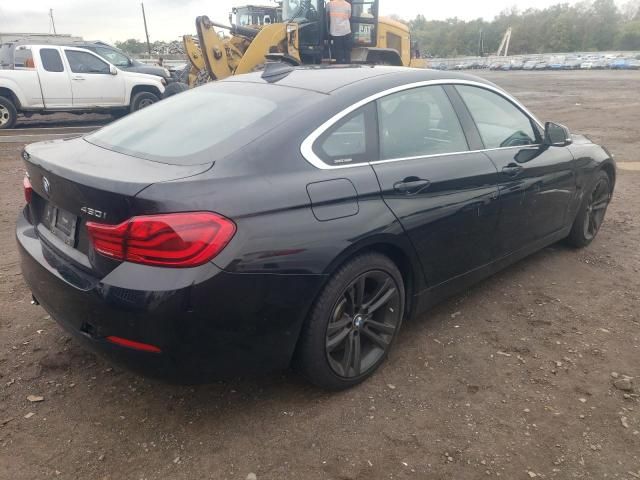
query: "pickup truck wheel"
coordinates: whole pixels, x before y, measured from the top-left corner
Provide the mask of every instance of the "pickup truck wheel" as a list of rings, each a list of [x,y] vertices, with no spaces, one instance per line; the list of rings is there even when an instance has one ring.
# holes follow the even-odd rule
[[[0,97],[0,129],[8,129],[12,128],[15,124],[17,119],[17,111],[12,101],[4,97]]]
[[[154,94],[149,92],[143,91],[135,94],[131,102],[131,112],[134,112],[151,105],[159,101],[159,97]]]

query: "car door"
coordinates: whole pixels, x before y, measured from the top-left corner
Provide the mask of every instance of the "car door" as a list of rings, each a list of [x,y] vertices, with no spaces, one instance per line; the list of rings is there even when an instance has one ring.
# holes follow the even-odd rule
[[[371,162],[380,184],[383,199],[402,224],[421,260],[429,285],[435,286],[491,262],[495,254],[495,229],[498,223],[498,208],[497,169],[484,153],[471,151],[468,139],[443,85],[431,85],[402,91],[380,98],[377,103],[380,143],[380,161]]]
[[[501,211],[497,233],[500,243],[500,254],[509,254],[559,231],[567,225],[570,202],[577,192],[573,156],[566,147],[542,146],[542,135],[536,121],[510,99],[493,90],[478,86],[458,85],[454,88],[460,95],[472,118],[486,149],[486,153],[495,164],[500,174],[499,184]]]
[[[52,47],[50,48],[40,48],[38,53],[40,66],[38,72],[41,90],[45,108],[49,109],[62,108],[68,108],[72,106],[72,92],[69,72],[65,69],[60,52],[60,49]]]
[[[71,74],[71,82],[74,107],[115,106],[125,105],[125,83],[121,74],[111,74],[111,65],[93,53],[86,51],[74,49],[65,49],[65,54]]]

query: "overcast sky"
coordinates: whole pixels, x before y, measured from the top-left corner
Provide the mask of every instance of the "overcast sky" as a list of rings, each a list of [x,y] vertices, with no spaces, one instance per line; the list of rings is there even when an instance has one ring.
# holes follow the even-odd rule
[[[140,4],[138,0],[0,0],[0,33],[25,32],[51,32],[48,10],[53,9],[57,32],[78,35],[88,39],[99,39],[112,42],[129,38],[144,39],[144,33]],[[226,23],[231,6],[243,4],[268,4],[269,0],[248,1],[228,0],[145,0],[145,7],[151,41],[177,39],[186,33],[195,33],[194,21],[197,15],[207,15],[214,20]],[[408,0],[381,0],[381,14],[394,14],[409,19],[420,13],[431,19],[443,19],[456,16],[465,20],[479,18],[491,19],[505,9],[515,6],[521,9],[532,7],[540,8],[557,3],[562,0],[452,0],[448,1]]]

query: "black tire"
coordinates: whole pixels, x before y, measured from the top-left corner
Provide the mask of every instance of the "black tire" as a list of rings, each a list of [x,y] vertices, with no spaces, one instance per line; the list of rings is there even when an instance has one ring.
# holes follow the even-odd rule
[[[402,276],[396,265],[386,256],[376,253],[366,253],[352,259],[340,268],[330,279],[317,299],[303,328],[296,352],[293,367],[315,385],[330,390],[341,390],[357,385],[373,374],[386,358],[400,328],[404,314],[405,292]]]
[[[16,108],[13,102],[9,99],[5,97],[0,97],[0,129],[9,129],[13,128],[17,120],[18,113]]]
[[[188,85],[184,83],[177,82],[173,82],[166,87],[163,95],[163,99],[180,93],[189,89]]]
[[[159,101],[158,96],[150,92],[143,91],[135,94],[131,100],[130,109],[132,113],[148,106]]]
[[[592,185],[587,191],[574,221],[571,232],[567,238],[567,243],[572,246],[578,248],[582,248],[588,246],[595,238],[604,220],[607,208],[611,198],[611,180],[605,171],[598,172]]]

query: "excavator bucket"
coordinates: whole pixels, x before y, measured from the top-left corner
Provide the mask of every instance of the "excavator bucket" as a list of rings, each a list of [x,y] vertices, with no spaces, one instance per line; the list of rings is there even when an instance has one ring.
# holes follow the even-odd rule
[[[205,69],[205,63],[201,53],[200,48],[191,35],[183,35],[183,42],[184,48],[190,63],[192,67],[198,70]]]
[[[241,74],[250,72],[254,70],[259,66],[265,63],[266,57],[269,53],[282,53],[300,63],[297,45],[290,49],[288,44],[289,36],[287,30],[287,24],[281,23],[266,25],[260,30],[244,53],[240,62],[235,70],[235,74]]]
[[[268,54],[277,53],[285,55],[290,63],[300,63],[297,25],[290,25],[282,23],[264,25],[258,30],[246,27],[236,26],[226,26],[215,23],[205,16],[201,16],[196,18],[196,26],[204,66],[212,80],[221,80],[231,75],[247,73],[254,71],[264,64]],[[221,36],[214,27],[229,30],[230,36]]]
[[[200,16],[196,18],[196,28],[200,45],[201,52],[203,57],[205,66],[212,80],[221,80],[233,74],[228,61],[224,40],[218,34],[215,30],[213,24],[207,16]]]

